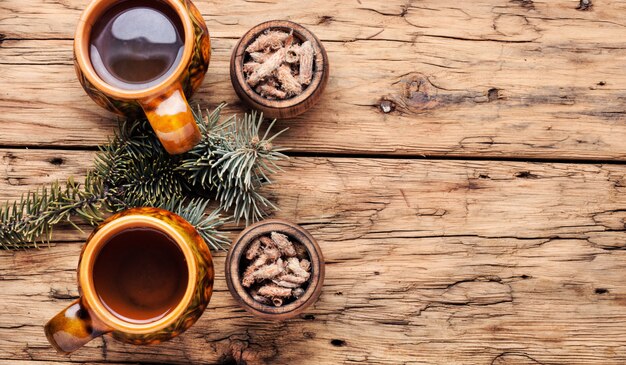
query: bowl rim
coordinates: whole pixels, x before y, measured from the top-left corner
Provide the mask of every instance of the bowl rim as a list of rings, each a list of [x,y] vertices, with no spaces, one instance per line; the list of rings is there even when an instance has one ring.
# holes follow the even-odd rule
[[[256,103],[266,108],[281,109],[294,107],[304,103],[315,94],[316,90],[324,85],[324,77],[328,70],[328,63],[327,54],[325,49],[321,42],[311,31],[299,24],[288,20],[270,20],[261,23],[253,27],[242,36],[234,48],[231,58],[232,72],[231,79],[236,80],[245,95],[250,98],[252,102]],[[294,34],[302,40],[306,40],[311,41],[315,51],[315,67],[311,82],[300,95],[284,100],[274,100],[263,97],[254,90],[250,86],[245,80],[243,70],[243,65],[245,57],[245,49],[259,34],[269,29],[278,29],[293,30]]]
[[[225,275],[227,286],[231,294],[241,307],[252,314],[265,319],[278,320],[286,319],[295,317],[319,298],[325,275],[325,265],[323,255],[317,242],[306,229],[294,223],[285,220],[275,219],[268,219],[256,223],[244,229],[234,241],[227,255],[225,262]],[[308,286],[303,296],[290,303],[280,307],[262,304],[256,301],[249,295],[248,291],[241,283],[239,271],[240,262],[246,248],[257,237],[268,234],[273,231],[283,233],[305,246],[309,254],[311,263],[311,278]]]

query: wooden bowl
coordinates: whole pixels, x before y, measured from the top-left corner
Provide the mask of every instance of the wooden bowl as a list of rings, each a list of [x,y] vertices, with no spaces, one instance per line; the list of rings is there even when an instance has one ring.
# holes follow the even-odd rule
[[[253,108],[262,111],[265,116],[272,118],[290,118],[302,114],[313,106],[319,99],[328,82],[329,72],[328,56],[323,46],[317,37],[303,26],[293,22],[282,20],[275,20],[262,23],[249,30],[239,41],[235,47],[231,57],[230,68],[231,82],[238,96]],[[293,35],[303,42],[310,41],[315,51],[314,70],[311,82],[301,94],[285,100],[270,100],[257,93],[245,80],[243,69],[245,58],[245,49],[263,32],[269,28],[287,31],[293,30]]]
[[[234,242],[228,253],[225,264],[225,275],[228,288],[231,294],[244,309],[254,315],[264,319],[275,320],[283,320],[296,317],[317,300],[321,292],[325,274],[324,259],[320,248],[315,239],[305,229],[298,225],[284,220],[272,219],[259,222],[250,226],[241,232]],[[308,252],[311,264],[311,276],[308,281],[308,285],[303,295],[292,302],[279,307],[263,304],[254,300],[241,283],[241,263],[245,258],[245,252],[250,243],[258,237],[270,234],[272,232],[277,232],[285,234],[294,242],[298,242],[304,246]]]

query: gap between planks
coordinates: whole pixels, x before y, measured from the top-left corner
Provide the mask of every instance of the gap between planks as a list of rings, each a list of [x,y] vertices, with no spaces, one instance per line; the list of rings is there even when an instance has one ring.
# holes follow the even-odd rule
[[[495,156],[479,156],[457,155],[452,154],[448,155],[433,155],[425,154],[421,155],[409,154],[398,154],[392,155],[377,153],[358,153],[340,152],[336,153],[320,152],[286,151],[282,152],[289,157],[334,158],[369,159],[394,160],[422,160],[445,161],[467,161],[520,162],[527,163],[566,164],[599,165],[597,164],[626,165],[626,160],[588,159],[582,159],[527,157],[523,157],[505,156],[501,157]],[[14,146],[10,145],[0,145],[0,153],[12,150],[36,150],[59,151],[86,151],[90,152],[99,151],[99,147],[90,145],[82,146],[48,145],[38,145],[26,146],[18,145]]]

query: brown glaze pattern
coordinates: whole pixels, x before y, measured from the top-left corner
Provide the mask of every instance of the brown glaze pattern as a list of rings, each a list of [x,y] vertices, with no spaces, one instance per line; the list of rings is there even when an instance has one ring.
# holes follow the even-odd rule
[[[81,347],[92,339],[110,331],[110,328],[93,318],[90,311],[82,297],[75,301],[63,311],[59,313],[46,324],[44,329],[47,339],[59,353],[69,353]]]
[[[133,208],[117,214],[109,218],[93,231],[82,249],[79,260],[77,275],[81,297],[64,310],[51,319],[45,326],[46,335],[51,344],[61,353],[68,353],[77,349],[95,337],[110,332],[114,338],[124,342],[139,345],[156,344],[173,338],[186,330],[197,321],[209,303],[213,289],[214,271],[211,254],[207,245],[191,224],[187,222],[176,214],[162,209],[144,207],[146,208]],[[96,233],[112,222],[125,216],[132,216],[153,217],[170,227],[183,237],[181,244],[190,249],[194,260],[193,265],[196,279],[194,283],[191,297],[183,311],[164,327],[145,333],[134,333],[117,328],[113,325],[105,323],[91,307],[80,281],[81,273],[81,262],[86,259],[85,253]]]
[[[180,0],[184,5],[192,21],[195,35],[192,57],[188,60],[184,72],[178,79],[187,98],[191,97],[194,91],[198,89],[201,84],[208,69],[211,51],[211,46],[209,33],[201,14],[192,2],[188,0]],[[101,91],[87,79],[76,60],[76,54],[74,54],[75,69],[80,83],[87,94],[99,105],[115,113],[132,118],[143,117],[144,113],[141,106],[137,100],[131,99],[124,99],[109,95]]]

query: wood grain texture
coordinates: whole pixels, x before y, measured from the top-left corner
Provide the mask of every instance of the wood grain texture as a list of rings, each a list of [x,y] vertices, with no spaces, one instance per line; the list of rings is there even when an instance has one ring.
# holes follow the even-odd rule
[[[0,365],[60,364],[302,364],[610,364],[626,364],[626,163],[626,73],[626,0],[595,0],[588,10],[579,9],[579,0],[452,1],[448,0],[319,0],[215,1],[195,0],[211,31],[213,50],[208,76],[192,101],[210,109],[224,100],[230,104],[225,113],[245,111],[230,84],[229,59],[236,41],[255,24],[275,18],[293,20],[311,30],[324,42],[332,72],[328,85],[318,104],[300,117],[277,123],[290,128],[276,143],[291,147],[293,156],[268,192],[281,209],[275,216],[302,224],[318,240],[326,260],[326,279],[319,302],[296,320],[275,323],[255,319],[238,306],[227,290],[223,270],[225,253],[216,254],[215,292],[209,307],[198,323],[182,336],[160,346],[134,347],[104,337],[69,357],[55,355],[42,332],[44,322],[78,296],[74,275],[81,243],[88,234],[60,228],[50,249],[0,253]],[[72,35],[86,0],[0,0],[0,201],[16,198],[39,185],[73,175],[80,179],[92,165],[93,149],[113,133],[116,118],[92,102],[79,86],[72,64]],[[546,161],[539,163],[505,161],[526,158]],[[226,227],[228,237],[235,238],[237,227]],[[568,159],[586,163],[548,163]]]
[[[326,259],[326,280],[319,302],[300,318],[282,323],[257,321],[237,306],[226,288],[223,271],[216,270],[215,292],[209,308],[197,324],[181,337],[159,346],[137,347],[121,344],[106,336],[67,358],[55,356],[42,333],[42,323],[76,296],[75,271],[80,245],[76,243],[60,243],[49,249],[0,253],[0,359],[6,363],[49,361],[197,364],[230,363],[309,363],[428,364],[620,364],[626,362],[626,285],[624,280],[626,212],[626,166],[582,164],[331,158],[293,158],[269,191],[282,209],[276,216],[303,224],[319,242]],[[9,168],[13,181],[51,181],[59,170],[80,173],[91,157],[91,152],[34,151],[10,150],[14,163]],[[16,197],[21,186],[9,185],[5,169],[0,169],[0,199]],[[63,166],[48,163],[51,156],[64,158]],[[216,268],[223,267],[224,253],[216,255]]]
[[[624,101],[626,97],[626,50],[624,14],[626,1],[596,0],[588,11],[577,10],[578,1],[507,1],[485,0],[468,2],[428,0],[424,1],[343,1],[336,4],[322,0],[309,1],[304,11],[298,0],[257,2],[235,1],[196,1],[214,38],[213,57],[207,78],[193,101],[211,107],[224,100],[232,104],[228,112],[244,110],[230,85],[228,67],[230,53],[238,38],[256,24],[277,16],[301,23],[315,33],[326,45],[332,72],[327,88],[318,105],[302,116],[279,123],[291,129],[278,141],[301,153],[371,154],[559,159],[626,159],[626,145],[622,137],[626,132]],[[0,17],[0,82],[3,131],[0,140],[2,146],[93,146],[106,140],[114,125],[114,117],[92,103],[79,86],[71,64],[71,38],[84,1],[3,0],[0,9],[5,16]]]

